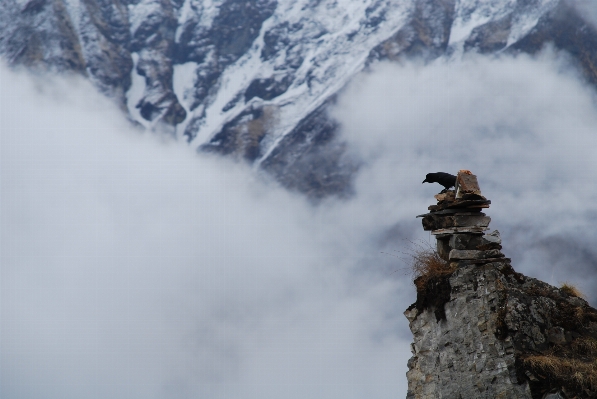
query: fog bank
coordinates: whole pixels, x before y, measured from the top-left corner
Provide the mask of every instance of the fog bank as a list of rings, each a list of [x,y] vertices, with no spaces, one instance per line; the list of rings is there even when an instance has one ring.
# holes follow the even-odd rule
[[[366,164],[357,180],[357,191],[374,210],[395,200],[414,214],[413,204],[422,213],[440,187],[420,183],[427,172],[446,171],[454,174],[461,169],[468,169],[477,175],[484,195],[493,202],[487,213],[493,218],[490,227],[501,230],[505,255],[512,256],[514,269],[555,285],[567,281],[579,285],[594,305],[597,300],[597,229],[596,183],[597,166],[597,104],[595,92],[566,61],[566,56],[547,50],[538,56],[496,57],[469,56],[463,60],[439,59],[425,67],[415,64],[380,64],[354,82],[340,100],[334,115],[343,123],[343,136]],[[410,215],[400,213],[404,221]]]
[[[597,148],[597,108],[594,94],[561,56],[547,52],[534,59],[528,56],[437,61],[424,67],[414,64],[380,64],[356,79],[340,97],[333,114],[342,125],[341,137],[364,164],[355,180],[356,195],[348,201],[329,199],[316,206],[231,160],[197,154],[188,146],[134,129],[117,108],[82,80],[31,76],[0,68],[1,194],[1,344],[0,395],[4,398],[305,398],[393,398],[406,396],[406,373],[411,337],[403,311],[416,297],[400,256],[415,242],[435,242],[414,217],[425,212],[440,186],[420,183],[428,172],[469,169],[477,175],[484,195],[491,199],[491,227],[501,230],[505,254],[513,259],[514,269],[554,284],[567,280],[583,289],[594,306],[597,301],[596,198]]]
[[[84,80],[43,77],[35,78],[3,68],[1,93],[2,265],[1,274],[2,345],[0,394],[4,398],[217,398],[392,397],[406,393],[405,371],[409,336],[401,311],[413,295],[410,282],[388,274],[397,259],[381,255],[371,237],[378,228],[367,216],[331,203],[317,208],[254,175],[244,164],[235,164],[226,159],[199,156],[188,146],[134,130],[114,105],[99,95]]]

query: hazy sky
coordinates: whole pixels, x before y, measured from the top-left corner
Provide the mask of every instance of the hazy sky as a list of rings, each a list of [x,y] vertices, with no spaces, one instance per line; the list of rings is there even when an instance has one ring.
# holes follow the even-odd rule
[[[356,180],[356,196],[349,201],[329,200],[316,207],[264,180],[245,166],[225,159],[199,156],[188,146],[134,130],[116,107],[82,81],[31,77],[0,67],[1,188],[1,394],[3,398],[344,398],[393,398],[406,396],[406,368],[411,337],[403,310],[416,299],[410,277],[404,273],[401,259],[380,252],[407,251],[410,239],[434,243],[414,216],[425,212],[440,187],[421,183],[426,172],[470,169],[478,176],[483,193],[492,201],[490,227],[501,230],[506,255],[513,258],[514,269],[554,284],[567,280],[581,287],[594,305],[597,299],[597,229],[597,184],[597,107],[594,92],[559,58],[548,52],[537,58],[472,58],[461,61],[440,60],[428,66],[380,64],[354,81],[341,96],[334,114],[344,126],[342,136],[365,164]]]

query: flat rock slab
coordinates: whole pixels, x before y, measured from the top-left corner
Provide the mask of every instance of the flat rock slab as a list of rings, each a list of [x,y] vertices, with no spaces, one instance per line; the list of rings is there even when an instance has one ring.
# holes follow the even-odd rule
[[[425,231],[442,229],[454,227],[487,227],[491,221],[490,217],[483,214],[471,215],[439,215],[431,214],[424,217],[422,221],[423,227]]]
[[[481,250],[466,250],[452,249],[449,254],[449,260],[464,260],[491,259],[500,258],[504,256],[500,251],[496,249],[492,250],[485,251]]]
[[[468,234],[455,234],[450,236],[448,244],[451,249],[464,250],[476,250],[478,245],[482,242],[480,236],[476,235]]]
[[[460,209],[445,209],[440,211],[427,213],[415,216],[416,218],[423,217],[430,215],[458,215],[469,216],[474,215],[472,216],[480,215],[484,216],[486,215],[480,211],[482,210],[478,208],[464,209]]]
[[[481,259],[485,259],[485,251],[475,250],[464,250],[452,249],[449,254],[449,260],[462,260]]]
[[[441,229],[431,231],[431,233],[438,238],[440,238],[451,235],[460,233],[477,234],[483,234],[489,228],[483,227],[455,227],[451,228]]]
[[[485,234],[482,236],[470,234],[454,234],[449,237],[448,245],[451,249],[466,250],[482,250],[484,251],[496,249],[501,249],[501,240],[499,237],[499,232],[496,230],[489,234]]]
[[[461,209],[482,208],[488,208],[492,201],[483,199],[458,199],[454,201],[446,201],[439,203],[436,205],[432,205],[428,207],[428,211],[434,212],[446,209],[461,208]]]

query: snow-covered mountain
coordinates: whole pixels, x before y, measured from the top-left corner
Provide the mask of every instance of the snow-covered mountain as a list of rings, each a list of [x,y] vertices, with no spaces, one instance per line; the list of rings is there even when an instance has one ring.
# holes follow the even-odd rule
[[[318,197],[331,194],[344,195],[350,193],[351,179],[359,163],[347,157],[345,146],[337,137],[338,124],[325,112],[336,96],[355,75],[377,60],[402,60],[415,57],[425,61],[444,55],[457,57],[464,53],[536,52],[549,43],[569,53],[592,84],[597,84],[597,30],[577,0],[276,0],[5,0],[0,3],[0,55],[11,64],[60,71],[71,71],[85,75],[107,94],[117,99],[131,118],[148,128],[164,130],[187,140],[197,148],[243,159],[270,172],[285,186]]]

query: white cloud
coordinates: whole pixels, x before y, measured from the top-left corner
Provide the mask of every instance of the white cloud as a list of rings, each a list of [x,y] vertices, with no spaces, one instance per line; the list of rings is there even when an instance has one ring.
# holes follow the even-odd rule
[[[245,167],[225,160],[198,156],[189,147],[134,130],[122,117],[121,111],[81,80],[29,76],[1,67],[1,92],[2,342],[1,394],[3,398],[143,398],[232,397],[236,398],[311,397],[393,397],[405,395],[409,336],[402,312],[413,298],[411,282],[389,274],[397,260],[383,255],[368,237],[377,228],[369,219],[336,202],[314,209],[307,201],[261,181]]]
[[[593,300],[597,299],[597,293],[592,289],[597,281],[597,253],[593,244],[597,239],[594,225],[597,220],[597,185],[593,184],[597,171],[597,111],[595,92],[579,79],[577,73],[559,56],[548,50],[535,58],[523,55],[515,57],[490,57],[472,56],[463,60],[439,59],[427,66],[380,64],[349,87],[341,98],[334,114],[342,123],[344,137],[357,149],[367,165],[358,178],[357,192],[370,197],[366,202],[374,209],[395,202],[409,211],[400,214],[403,219],[414,213],[413,204],[422,212],[438,188],[420,183],[427,172],[445,171],[455,173],[460,169],[470,169],[478,176],[483,193],[494,202],[487,212],[493,219],[491,227],[500,229],[504,234],[504,252],[514,258],[514,268],[553,284],[569,279],[584,288]]]
[[[198,156],[186,146],[136,131],[121,117],[121,111],[80,80],[29,76],[0,68],[2,302],[2,397],[87,398],[184,398],[405,397],[405,374],[411,338],[402,311],[416,298],[411,281],[401,270],[402,261],[379,251],[400,251],[409,246],[407,240],[432,240],[414,216],[425,212],[439,188],[421,183],[426,173],[468,168],[478,175],[484,194],[492,200],[492,227],[502,230],[505,251],[517,270],[553,283],[570,279],[595,299],[596,265],[595,241],[597,149],[595,96],[551,53],[538,58],[473,58],[462,61],[438,61],[424,68],[383,64],[356,80],[340,98],[335,114],[343,124],[343,134],[365,163],[356,181],[356,197],[348,201],[328,200],[317,207],[255,176],[244,166],[217,158]]]

